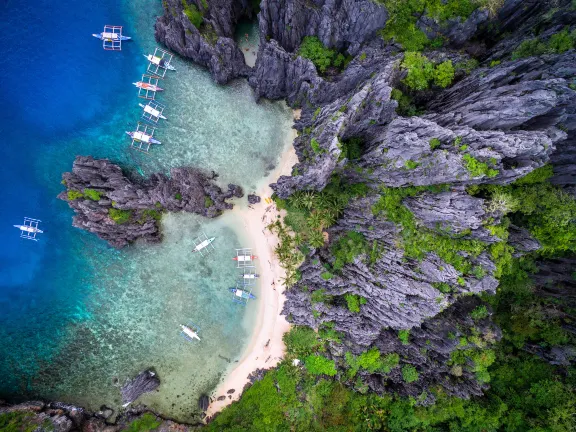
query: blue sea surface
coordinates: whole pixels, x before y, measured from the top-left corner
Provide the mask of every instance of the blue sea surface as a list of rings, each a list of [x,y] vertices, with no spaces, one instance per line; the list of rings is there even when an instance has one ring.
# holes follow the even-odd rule
[[[168,121],[158,132],[164,144],[146,155],[130,151],[124,131],[134,127],[140,112],[133,82],[144,72],[146,63],[142,54],[157,47],[153,37],[153,21],[161,12],[161,2],[148,0],[91,2],[32,0],[25,2],[10,0],[2,3],[0,26],[0,84],[2,93],[0,163],[0,239],[0,398],[19,399],[42,397],[81,403],[96,410],[103,403],[120,406],[118,383],[152,365],[164,379],[159,395],[145,402],[172,417],[186,419],[197,395],[213,386],[228,365],[218,358],[238,358],[251,331],[250,310],[233,307],[225,287],[237,277],[228,256],[235,246],[249,245],[229,215],[211,222],[192,215],[168,215],[163,222],[164,242],[159,245],[138,244],[117,252],[95,236],[71,227],[72,210],[56,196],[62,191],[61,174],[70,170],[76,154],[106,157],[146,174],[188,164],[219,172],[223,184],[234,182],[252,190],[273,167],[282,151],[292,118],[285,104],[265,102],[256,104],[246,82],[236,82],[222,88],[213,84],[206,71],[180,59],[174,60],[178,70],[164,81]],[[134,37],[120,52],[103,51],[101,42],[90,35],[102,31],[104,24],[124,25],[124,33]],[[217,235],[217,252],[212,260],[194,261],[188,254],[192,237],[203,229]],[[190,318],[202,321],[206,342],[191,349],[177,337],[177,324]],[[14,224],[22,224],[24,216],[42,220],[38,243],[21,239]]]

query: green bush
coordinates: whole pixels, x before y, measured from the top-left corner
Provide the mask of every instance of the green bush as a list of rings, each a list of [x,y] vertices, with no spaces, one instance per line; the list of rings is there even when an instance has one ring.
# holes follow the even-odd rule
[[[313,291],[310,297],[312,303],[326,302],[329,298],[331,296],[326,295],[324,289],[321,289]]]
[[[419,375],[415,367],[410,365],[404,365],[402,368],[402,374],[403,380],[407,383],[411,383],[417,381],[419,377]]]
[[[128,427],[123,431],[130,432],[148,432],[153,430],[160,426],[161,421],[156,418],[156,416],[150,413],[145,413],[139,418],[135,420],[128,424]]]
[[[486,176],[491,178],[497,176],[499,173],[499,171],[494,169],[489,168],[488,164],[479,161],[469,154],[466,154],[462,157],[465,163],[465,167],[470,174],[471,177],[475,177]]]
[[[411,170],[417,168],[420,164],[417,162],[413,161],[409,159],[405,161],[404,165],[406,168]]]
[[[471,318],[474,320],[480,320],[485,318],[488,317],[489,313],[486,307],[487,306],[482,305],[477,307],[470,313]]]
[[[551,36],[548,42],[548,46],[551,51],[555,53],[563,53],[573,48],[575,44],[576,40],[576,30],[572,32],[572,34],[569,33],[569,27],[566,27],[564,30]]]
[[[311,374],[316,375],[323,375],[334,376],[337,372],[335,366],[335,362],[324,357],[319,355],[311,355],[305,358],[305,367]]]
[[[391,99],[398,101],[397,113],[400,115],[409,117],[419,115],[421,112],[416,106],[413,102],[412,98],[408,95],[404,94],[398,89],[393,88],[391,92]]]
[[[358,159],[362,156],[363,142],[361,138],[352,138],[348,140],[341,143],[342,151],[342,156],[350,160],[354,160]]]
[[[122,224],[128,222],[130,219],[132,215],[132,210],[124,210],[113,208],[109,208],[108,213],[111,219],[118,224]]]
[[[199,11],[199,10],[195,4],[188,4],[186,0],[182,0],[182,4],[184,8],[184,12],[192,24],[193,24],[198,30],[203,22],[203,13]]]
[[[101,198],[102,193],[97,191],[93,189],[85,188],[83,192],[85,197],[90,199],[94,201],[99,201]]]
[[[314,36],[305,36],[299,48],[298,55],[299,55],[312,61],[320,73],[324,73],[328,67],[333,66],[340,67],[344,65],[344,58],[341,54],[337,55],[336,51],[326,48],[320,40],[320,39]]]
[[[407,345],[409,344],[409,340],[410,330],[406,329],[405,329],[398,331],[398,337],[403,345]]]
[[[74,190],[68,190],[67,195],[68,200],[75,200],[81,198],[85,197],[84,196],[82,192]]]
[[[455,74],[454,68],[452,62],[448,60],[436,66],[434,73],[434,83],[440,87],[445,88],[449,86],[452,82],[454,78],[454,72]]]
[[[440,147],[441,145],[441,141],[437,138],[431,138],[429,142],[431,151],[432,150],[436,150],[435,149]]]
[[[283,335],[283,341],[285,342],[288,352],[296,356],[306,356],[311,354],[319,347],[320,343],[318,336],[314,330],[305,326],[293,326],[291,330]]]
[[[361,296],[350,294],[346,294],[345,297],[347,304],[348,309],[352,312],[356,313],[360,312],[360,305],[366,304],[366,302],[367,302],[365,298]]]
[[[403,60],[401,64],[402,68],[407,69],[408,73],[406,77],[403,81],[409,88],[416,90],[424,90],[428,88],[430,82],[434,77],[434,65],[427,57],[417,52],[406,52]]]
[[[181,193],[176,193],[174,197],[177,200],[181,201],[182,199],[182,197]]]
[[[335,242],[333,244],[330,249],[335,259],[333,266],[334,270],[339,270],[343,268],[345,264],[348,264],[353,262],[356,256],[366,252],[367,248],[367,244],[366,240],[362,234],[352,231],[348,231]]]
[[[314,138],[312,138],[310,142],[311,147],[315,154],[317,154],[321,153],[322,149],[320,146],[319,142]]]
[[[204,198],[204,202],[205,208],[209,208],[213,206],[214,205],[214,201],[212,200],[210,196],[205,196]]]
[[[327,280],[331,279],[333,276],[333,274],[327,271],[328,272],[323,272],[321,275],[322,279]]]

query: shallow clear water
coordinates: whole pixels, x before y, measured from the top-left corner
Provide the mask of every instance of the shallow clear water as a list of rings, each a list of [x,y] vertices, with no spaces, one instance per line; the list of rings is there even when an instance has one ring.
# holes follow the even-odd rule
[[[163,414],[185,420],[191,418],[199,394],[212,388],[229,363],[239,358],[250,334],[255,303],[244,309],[231,302],[227,286],[232,286],[236,275],[232,259],[234,247],[249,245],[232,213],[212,221],[184,213],[163,218],[164,241],[158,245],[137,244],[118,252],[92,235],[71,227],[72,210],[54,197],[62,190],[60,173],[70,170],[75,154],[90,154],[140,168],[142,172],[167,171],[173,166],[192,165],[219,172],[221,184],[240,183],[248,192],[257,187],[276,162],[286,143],[292,115],[284,104],[266,102],[256,103],[246,82],[237,82],[225,87],[215,86],[203,69],[178,59],[163,84],[166,91],[158,99],[167,105],[165,122],[156,134],[164,142],[146,155],[128,150],[129,142],[123,131],[133,128],[140,114],[136,89],[131,85],[145,70],[144,52],[154,51],[153,22],[161,10],[160,1],[138,0],[123,4],[110,0],[89,3],[36,1],[3,3],[0,30],[3,64],[0,73],[4,107],[0,128],[3,135],[0,206],[0,322],[0,397],[41,397],[76,402],[97,410],[103,403],[117,408],[121,400],[117,384],[147,367],[155,367],[162,381],[158,391],[140,399]],[[102,51],[99,41],[89,36],[107,23],[125,25],[125,33],[134,37],[134,42],[125,43],[121,53]],[[37,243],[20,239],[13,224],[21,223],[24,216],[40,218],[45,232]],[[192,239],[201,229],[216,237],[216,252],[207,259],[191,255]],[[179,337],[178,324],[191,320],[201,327],[202,343],[190,343]],[[63,30],[74,37],[62,38],[54,29]],[[19,38],[10,38],[13,28],[18,28]]]

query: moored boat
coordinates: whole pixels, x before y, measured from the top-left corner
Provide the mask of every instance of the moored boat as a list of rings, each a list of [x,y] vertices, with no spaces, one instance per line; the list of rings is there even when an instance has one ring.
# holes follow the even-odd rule
[[[103,32],[96,34],[92,34],[92,36],[97,38],[101,40],[112,41],[124,41],[131,40],[131,37],[122,35],[117,33],[107,32]]]
[[[132,84],[135,85],[135,86],[144,90],[149,90],[155,92],[165,90],[154,84],[139,81]]]
[[[256,297],[250,292],[248,292],[238,288],[229,288],[230,293],[231,292],[237,297],[248,300],[249,299],[256,299]]]
[[[238,255],[238,256],[231,258],[234,260],[240,262],[249,262],[254,260],[257,259],[257,256],[253,255]]]
[[[182,334],[189,339],[196,339],[199,341],[201,340],[198,335],[196,331],[190,326],[181,324],[180,326],[182,331]]]
[[[157,144],[161,144],[161,142],[150,135],[148,135],[140,131],[126,131],[126,134],[130,136],[132,139],[146,143]]]
[[[149,105],[145,105],[140,103],[139,106],[144,109],[144,112],[149,114],[154,117],[161,119],[165,119],[166,121],[166,117],[158,110]]]
[[[143,54],[146,59],[151,63],[160,66],[160,67],[168,70],[175,71],[175,67],[171,65],[170,61],[166,61],[165,59],[149,54],[148,55],[144,54]]]
[[[210,245],[215,239],[215,237],[211,237],[213,238],[208,238],[205,240],[197,244],[195,248],[194,248],[192,252],[198,252]]]

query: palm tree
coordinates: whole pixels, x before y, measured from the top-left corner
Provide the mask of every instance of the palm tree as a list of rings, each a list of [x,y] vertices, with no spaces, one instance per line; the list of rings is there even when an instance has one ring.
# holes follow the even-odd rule
[[[302,203],[305,208],[309,210],[313,208],[316,201],[316,197],[314,193],[310,191],[307,191],[302,193]]]
[[[323,231],[319,230],[317,231],[313,231],[310,235],[308,240],[310,245],[311,246],[315,248],[323,247],[324,243],[324,236]]]
[[[315,229],[319,229],[323,228],[325,221],[325,219],[321,212],[315,211],[307,218],[307,223],[310,227]]]

